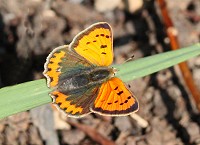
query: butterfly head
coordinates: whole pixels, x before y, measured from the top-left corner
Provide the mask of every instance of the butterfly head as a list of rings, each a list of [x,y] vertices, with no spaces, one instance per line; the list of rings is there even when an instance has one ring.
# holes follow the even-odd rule
[[[119,70],[113,67],[111,67],[112,69],[112,73],[115,75]]]

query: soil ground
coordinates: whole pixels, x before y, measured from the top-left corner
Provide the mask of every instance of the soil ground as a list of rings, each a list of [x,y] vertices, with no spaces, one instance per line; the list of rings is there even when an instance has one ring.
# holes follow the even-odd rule
[[[166,34],[161,15],[157,2],[153,0],[145,1],[140,0],[136,1],[130,0],[109,0],[105,1],[99,0],[29,0],[25,1],[19,0],[0,0],[0,86],[2,87],[37,79],[44,78],[42,74],[46,57],[54,48],[65,44],[69,44],[75,35],[93,23],[101,21],[106,21],[112,26],[114,35],[114,63],[118,64],[122,63],[133,55],[135,60],[141,58],[170,50],[169,40]],[[140,109],[136,114],[149,123],[145,125],[137,122],[132,116],[120,117],[106,117],[92,114],[80,119],[75,119],[67,118],[61,114],[49,104],[24,112],[8,117],[0,121],[0,144],[5,145],[24,145],[28,144],[33,145],[70,145],[75,144],[88,145],[99,144],[97,135],[92,138],[85,130],[89,130],[93,134],[98,133],[103,136],[104,144],[113,143],[121,145],[178,145],[187,144],[196,145],[200,144],[200,115],[195,106],[194,101],[183,80],[178,65],[130,82],[131,89],[137,97],[140,103]],[[178,39],[181,47],[185,47],[200,41],[200,0],[172,0],[166,2],[169,14],[177,31]],[[192,73],[196,84],[200,91],[200,56],[187,61],[189,67]],[[78,125],[83,125],[82,128]]]

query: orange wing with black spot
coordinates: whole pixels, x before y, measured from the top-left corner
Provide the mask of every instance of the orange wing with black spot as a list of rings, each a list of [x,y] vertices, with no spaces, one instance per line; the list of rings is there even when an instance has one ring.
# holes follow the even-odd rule
[[[77,117],[81,117],[91,112],[90,110],[90,106],[97,95],[98,90],[98,86],[89,86],[85,89],[86,88],[79,89],[79,91],[70,92],[61,92],[59,89],[60,83],[67,78],[71,77],[80,73],[85,69],[93,67],[93,65],[87,61],[87,60],[80,56],[76,53],[70,50],[68,46],[64,45],[56,48],[51,52],[47,58],[47,62],[45,64],[45,69],[43,73],[47,79],[47,84],[49,88],[53,88],[55,90],[50,93],[50,94],[53,99],[53,103],[64,112],[69,116]]]
[[[62,50],[62,47],[57,47],[59,48],[53,49],[55,50],[51,52],[47,58],[47,60],[44,66],[45,68],[45,69],[43,73],[47,79],[47,83],[48,87],[52,88],[53,87],[57,86],[60,74],[61,74],[61,71],[58,71],[60,68],[61,67],[59,63],[63,62],[62,61],[62,58],[65,57],[66,52]]]
[[[108,66],[112,64],[113,58],[113,48],[112,44],[113,44],[112,30],[109,24],[105,22],[101,22],[92,25],[80,33],[75,37],[74,38],[71,44],[69,45],[70,49],[71,49],[83,57],[87,60],[92,64],[98,66]]]
[[[49,88],[56,88],[58,85],[59,81],[63,76],[67,77],[68,76],[73,76],[75,72],[80,71],[85,68],[87,67],[91,67],[94,66],[85,59],[69,49],[68,45],[64,45],[54,49],[49,55],[44,66],[45,69],[43,73],[44,75],[47,79],[47,84]]]
[[[68,94],[62,93],[57,90],[52,92],[51,95],[54,101],[53,101],[57,108],[64,112],[67,116],[74,117],[79,118],[77,117],[82,117],[90,113],[91,113],[90,108],[90,107],[93,103],[94,100],[98,93],[99,88],[97,87],[91,87],[86,90],[78,92],[74,94]]]
[[[106,82],[101,85],[103,86],[101,86],[97,97],[92,108],[91,109],[93,112],[105,115],[118,116],[122,116],[127,115],[131,113],[135,112],[139,109],[139,105],[137,100],[134,96],[128,89],[122,81],[118,78],[114,77],[115,78],[112,78]]]

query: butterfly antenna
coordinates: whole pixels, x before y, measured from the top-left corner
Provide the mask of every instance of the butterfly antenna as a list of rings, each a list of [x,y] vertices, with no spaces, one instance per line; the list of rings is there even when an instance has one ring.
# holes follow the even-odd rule
[[[134,56],[134,54],[124,62],[125,63],[133,60]]]

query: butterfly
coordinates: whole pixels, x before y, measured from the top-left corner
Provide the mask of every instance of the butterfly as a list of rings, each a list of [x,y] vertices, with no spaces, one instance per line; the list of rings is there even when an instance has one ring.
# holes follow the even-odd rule
[[[113,39],[111,26],[105,22],[99,22],[92,25],[74,37],[73,41],[68,45],[59,46],[52,51],[47,58],[46,62],[44,67],[45,69],[43,73],[47,80],[47,86],[53,90],[50,94],[53,99],[54,104],[60,109],[68,116],[73,117],[82,117],[92,112],[97,113],[102,115],[115,116],[124,116],[137,111],[139,107],[138,101],[135,97],[122,81],[119,78],[115,77],[116,69],[109,66],[113,63]]]

